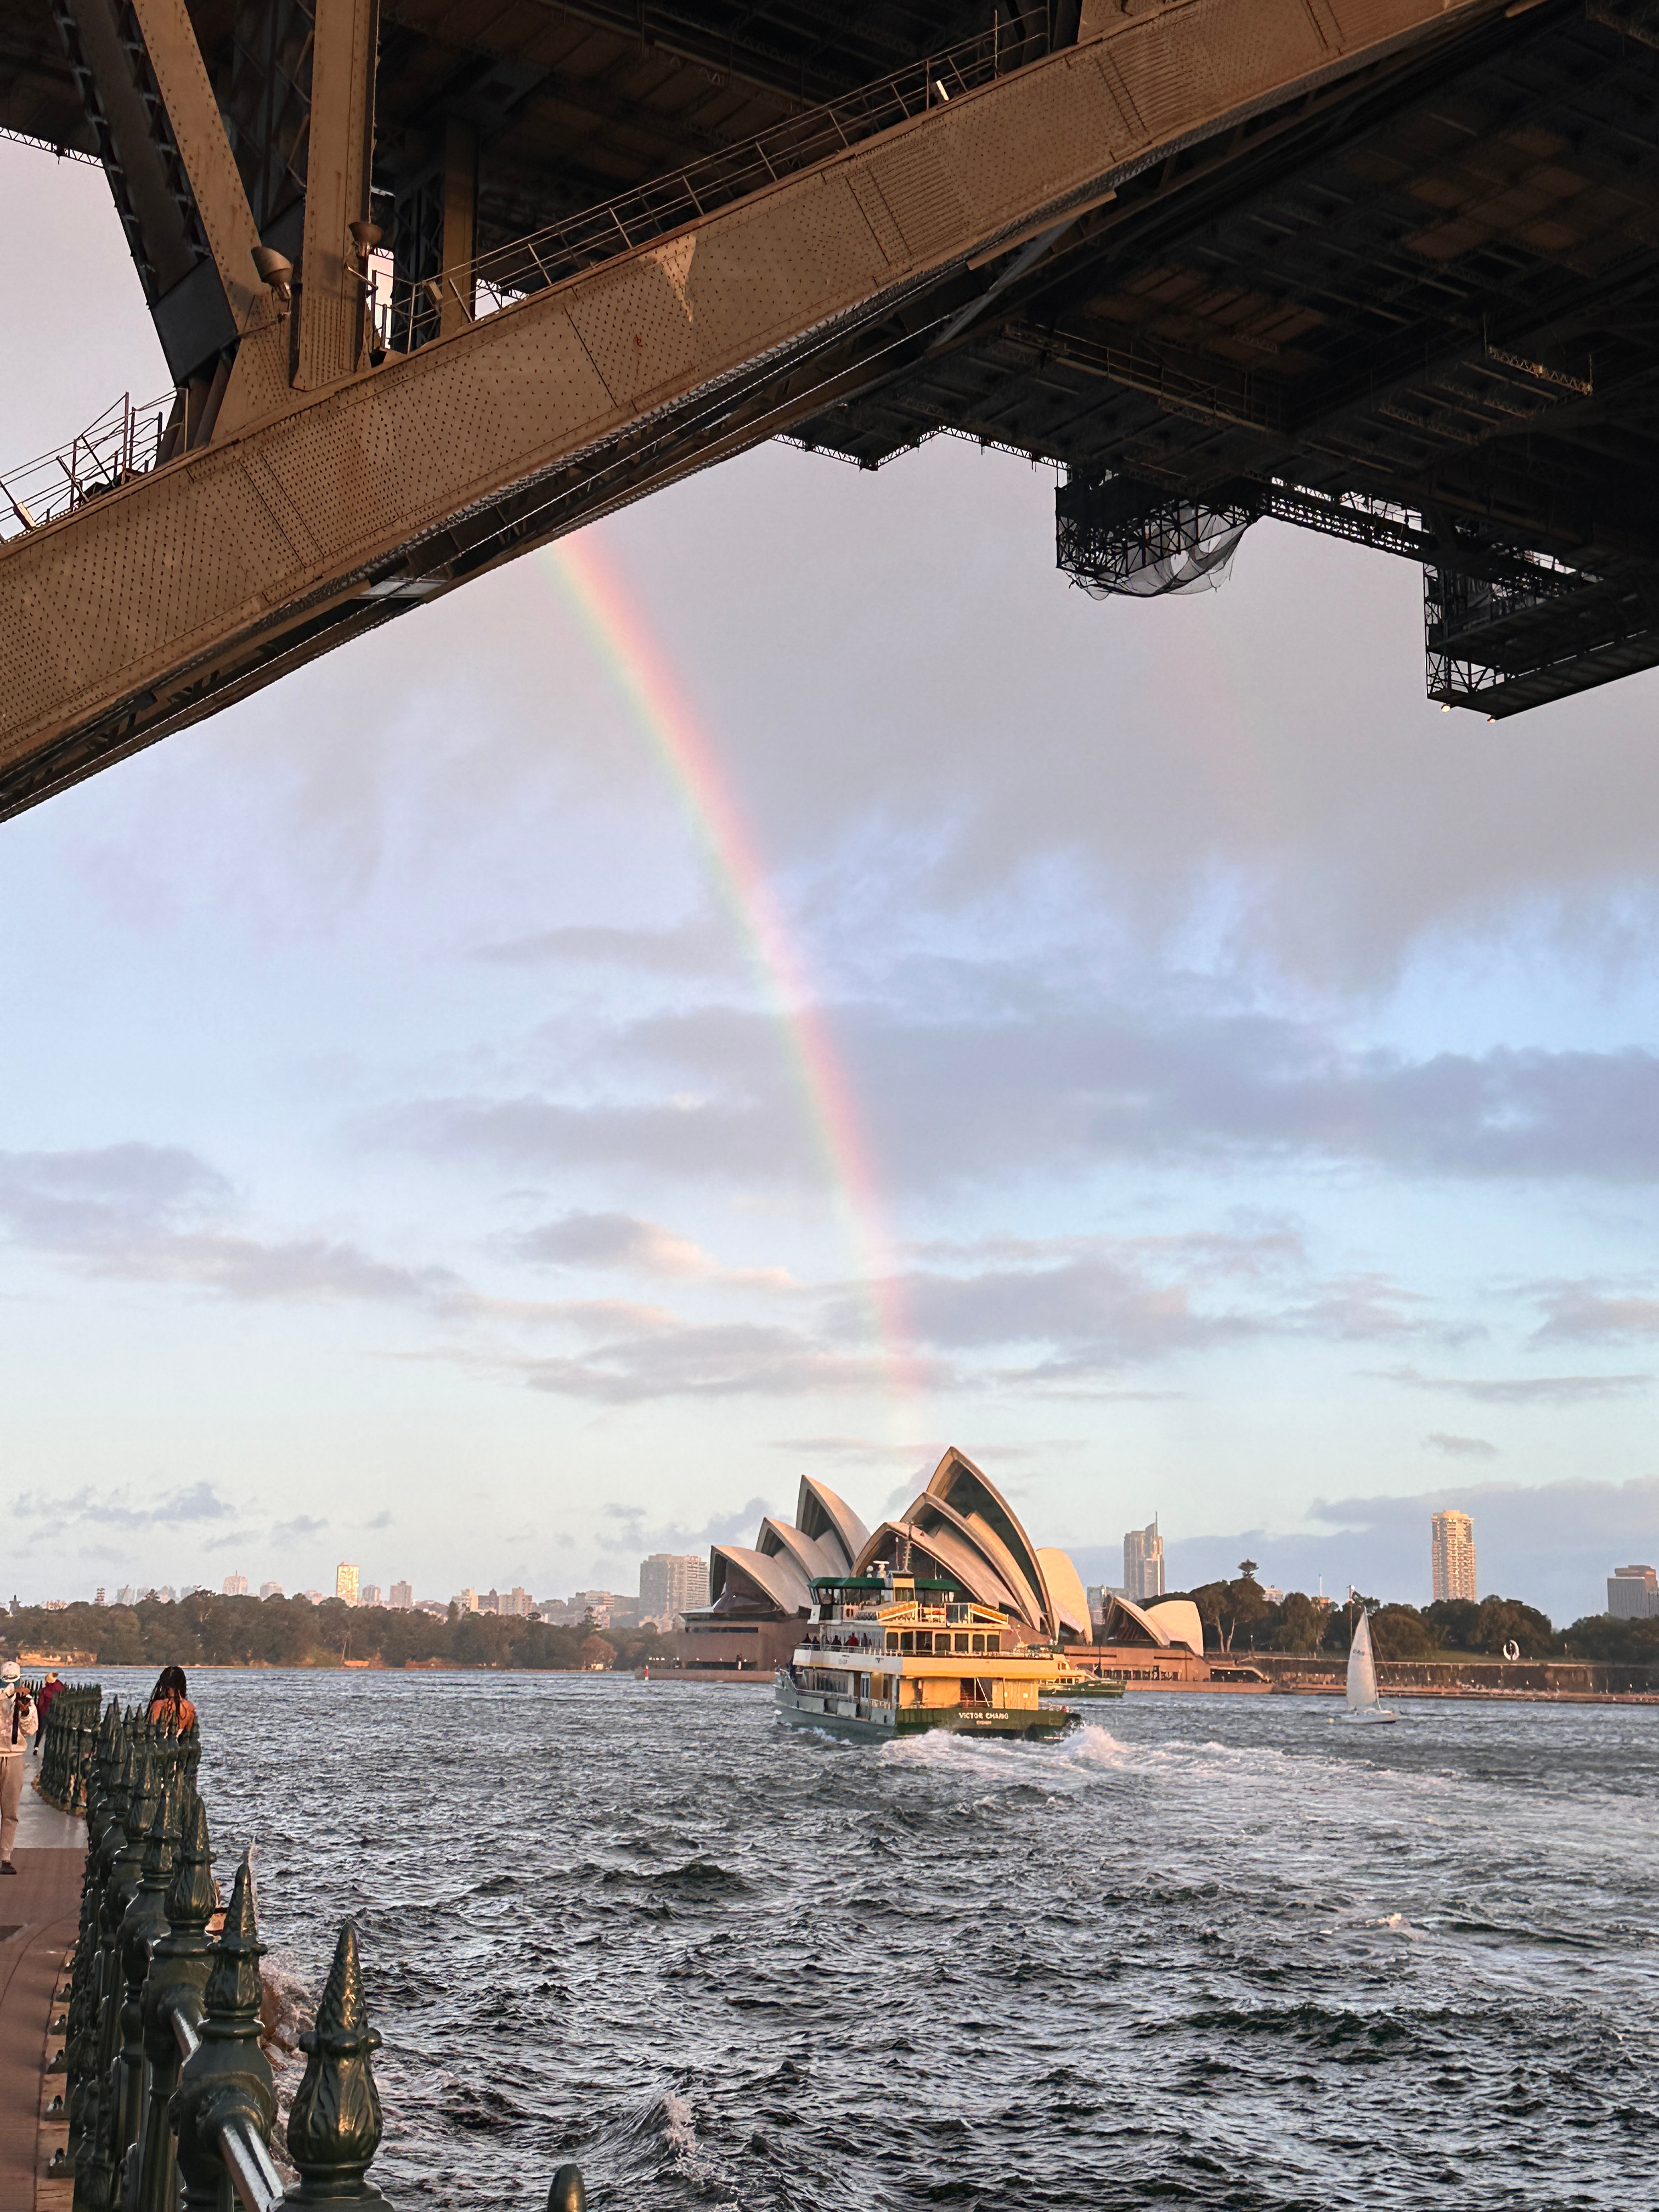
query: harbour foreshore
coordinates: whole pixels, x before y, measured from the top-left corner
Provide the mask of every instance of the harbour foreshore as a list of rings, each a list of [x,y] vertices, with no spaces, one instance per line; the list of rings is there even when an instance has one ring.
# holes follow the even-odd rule
[[[1659,1705],[1659,1669],[1581,1661],[1517,1662],[1452,1657],[1436,1661],[1377,1661],[1378,1686],[1384,1697]],[[1346,1656],[1212,1652],[1200,1658],[1184,1650],[1077,1646],[1066,1648],[1067,1659],[1085,1668],[1121,1674],[1128,1692],[1197,1692],[1232,1695],[1289,1695],[1341,1698],[1346,1690]],[[681,1665],[655,1662],[635,1673],[653,1682],[770,1687],[773,1674],[755,1666]]]

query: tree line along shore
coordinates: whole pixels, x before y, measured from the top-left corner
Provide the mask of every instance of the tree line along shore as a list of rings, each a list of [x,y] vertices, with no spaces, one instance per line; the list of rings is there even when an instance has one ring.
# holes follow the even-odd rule
[[[1616,1619],[1605,1614],[1586,1615],[1559,1632],[1545,1613],[1519,1600],[1493,1595],[1481,1601],[1447,1600],[1420,1607],[1357,1596],[1346,1604],[1291,1591],[1272,1601],[1247,1561],[1238,1577],[1170,1594],[1191,1598],[1204,1624],[1206,1650],[1296,1655],[1346,1654],[1359,1604],[1369,1611],[1374,1652],[1382,1661],[1426,1661],[1501,1656],[1510,1644],[1528,1660],[1564,1659],[1627,1665],[1659,1665],[1659,1619]]]
[[[234,1596],[195,1591],[178,1600],[146,1599],[132,1606],[13,1607],[0,1615],[0,1657],[39,1652],[89,1664],[416,1668],[435,1666],[554,1670],[632,1668],[670,1656],[672,1636],[661,1631],[598,1630],[591,1620],[567,1627],[523,1617],[465,1612],[452,1603],[446,1617],[418,1611],[349,1606],[337,1599]],[[1501,1656],[1510,1643],[1528,1660],[1565,1659],[1659,1666],[1659,1620],[1620,1620],[1593,1614],[1558,1632],[1546,1614],[1518,1600],[1492,1596],[1479,1602],[1447,1600],[1421,1608],[1369,1600],[1374,1649],[1380,1659],[1405,1661]],[[1197,1604],[1208,1651],[1346,1655],[1356,1607],[1292,1592],[1272,1601],[1251,1572],[1182,1592]]]
[[[452,1602],[447,1618],[416,1610],[353,1607],[331,1597],[316,1605],[302,1597],[225,1596],[194,1591],[175,1601],[149,1598],[129,1607],[73,1603],[63,1608],[14,1605],[0,1616],[0,1657],[40,1653],[83,1664],[398,1668],[441,1666],[567,1671],[632,1667],[664,1655],[669,1640],[657,1632],[597,1631],[591,1620],[568,1627],[523,1617],[465,1612]]]

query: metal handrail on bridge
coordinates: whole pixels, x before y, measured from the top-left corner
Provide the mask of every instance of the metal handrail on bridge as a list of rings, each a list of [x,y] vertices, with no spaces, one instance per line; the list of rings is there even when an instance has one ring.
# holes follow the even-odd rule
[[[826,104],[810,108],[748,139],[428,276],[398,276],[389,253],[371,251],[361,272],[367,345],[371,362],[401,357],[439,334],[447,300],[467,324],[499,311],[577,273],[672,234],[714,211],[1006,73],[1027,59],[1033,41],[1015,41],[1000,25]],[[171,434],[180,395],[173,391],[137,404],[126,393],[68,443],[0,474],[0,542],[37,528],[173,459],[179,442]]]
[[[176,404],[177,393],[171,390],[155,398],[135,403],[126,392],[69,442],[0,475],[0,539],[40,527],[92,499],[106,495],[133,477],[149,472],[166,453],[167,425]]]
[[[436,335],[447,301],[470,321],[691,224],[714,211],[1007,73],[1030,58],[1035,40],[1015,41],[998,22],[993,28],[828,103],[804,111],[750,139],[647,182],[532,233],[428,276],[398,276],[372,270],[368,311],[377,347],[403,354]]]

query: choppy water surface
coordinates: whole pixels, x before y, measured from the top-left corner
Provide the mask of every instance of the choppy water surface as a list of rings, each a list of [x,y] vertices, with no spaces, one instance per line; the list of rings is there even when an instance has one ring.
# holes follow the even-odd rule
[[[581,2160],[595,2207],[632,2212],[708,2203],[772,2212],[1147,2207],[1637,2207],[1659,2203],[1659,1910],[1654,1894],[1659,1709],[1407,1705],[1397,1729],[1349,1729],[1322,1700],[1133,1696],[1057,1748],[963,1745],[941,1736],[878,1750],[781,1728],[765,1692],[590,1677],[203,1673],[193,1678],[206,1743],[203,1778],[221,1870],[253,1838],[270,1963],[316,1990],[338,1917],[359,1915],[388,2130],[374,2178],[400,2204],[539,2202],[562,2156]]]

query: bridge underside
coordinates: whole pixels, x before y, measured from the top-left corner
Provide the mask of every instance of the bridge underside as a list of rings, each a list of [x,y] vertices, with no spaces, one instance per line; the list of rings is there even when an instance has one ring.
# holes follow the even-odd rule
[[[1,477],[0,813],[17,809],[587,518],[773,434],[874,467],[944,429],[1060,463],[1059,563],[1091,592],[1140,596],[1213,584],[1250,522],[1268,515],[1406,556],[1423,566],[1430,694],[1501,716],[1659,662],[1659,10],[1639,0],[1084,0],[1080,7],[617,5],[447,0],[14,0],[0,43],[0,129],[103,161],[177,387],[147,446],[135,422],[46,473],[70,489],[46,504],[16,471]]]

